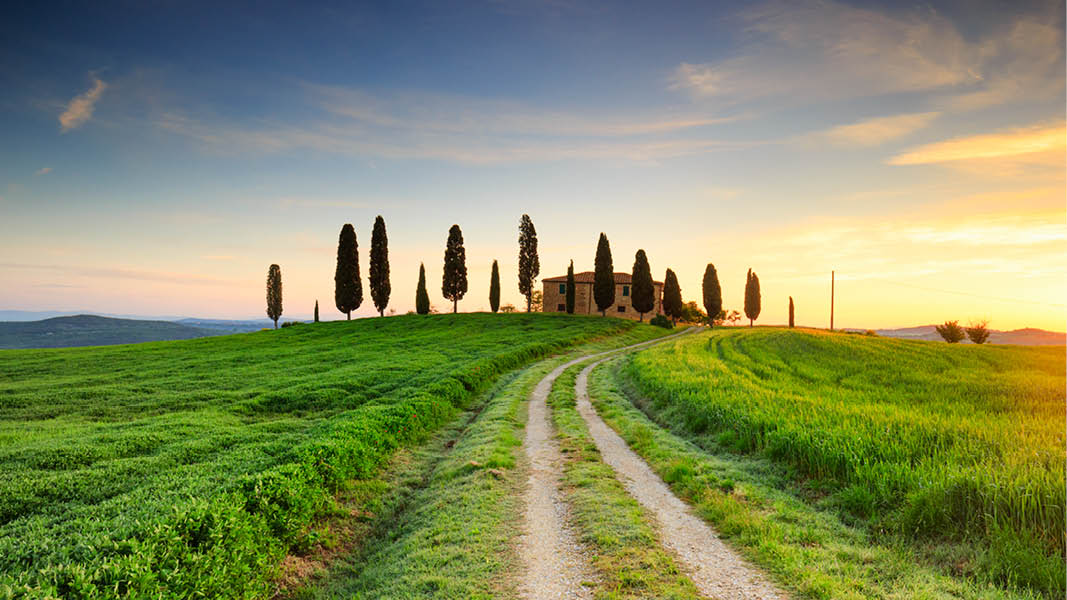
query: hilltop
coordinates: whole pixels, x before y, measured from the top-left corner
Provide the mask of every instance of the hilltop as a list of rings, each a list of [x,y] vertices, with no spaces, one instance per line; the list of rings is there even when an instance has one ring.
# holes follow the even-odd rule
[[[140,320],[112,318],[93,315],[76,315],[50,318],[38,321],[0,322],[0,349],[36,348],[52,348],[111,345],[157,341],[183,340],[218,335],[226,331],[166,321]]]
[[[1024,328],[1008,331],[990,330],[989,344],[1034,345],[1062,345],[1067,344],[1067,334],[1034,328]],[[935,341],[943,341],[935,329],[935,324],[914,327],[893,329],[880,329],[875,331],[880,336],[904,339]],[[970,343],[967,339],[960,343]]]

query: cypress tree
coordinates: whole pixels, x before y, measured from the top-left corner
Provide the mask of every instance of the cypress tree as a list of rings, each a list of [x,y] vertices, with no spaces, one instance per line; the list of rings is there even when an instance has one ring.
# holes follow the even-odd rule
[[[444,297],[453,302],[453,313],[458,312],[458,301],[463,298],[468,288],[467,273],[462,233],[459,226],[454,224],[449,231],[444,259],[444,268],[442,282],[442,292]]]
[[[758,319],[761,309],[761,303],[760,286],[758,276],[749,268],[746,282],[744,310],[746,317],[750,319],[750,327],[752,327],[754,320]]]
[[[574,314],[576,297],[576,288],[575,281],[573,260],[571,260],[567,271],[565,305],[567,314]]]
[[[610,246],[606,236],[602,231],[600,235],[596,252],[594,268],[594,300],[603,317],[607,309],[613,305],[615,300],[615,286],[613,265]]]
[[[425,270],[424,265],[420,263],[419,277],[417,286],[415,302],[416,304],[416,312],[421,315],[429,314],[430,310],[430,302],[426,286]]]
[[[789,328],[795,328],[794,309],[794,302],[792,297],[790,295],[789,299],[788,312],[788,318]]]
[[[492,264],[490,288],[489,298],[491,311],[494,313],[498,312],[500,304],[500,284],[498,263],[495,259]]]
[[[319,313],[319,304],[317,300],[318,299],[316,299],[314,307],[314,322],[316,323],[320,322]]]
[[[638,311],[642,322],[644,313],[654,310],[655,304],[655,290],[646,254],[643,249],[639,249],[636,254],[632,272],[631,285],[631,302],[634,309]]]
[[[276,263],[269,266],[266,284],[266,301],[267,305],[266,312],[268,317],[274,321],[274,328],[278,329],[278,320],[282,313],[282,284],[280,268]]]
[[[358,247],[355,231],[351,224],[344,224],[339,236],[337,256],[337,264],[335,274],[335,304],[338,310],[346,315],[349,320],[351,312],[359,308],[363,299],[361,280],[359,276]]]
[[[707,264],[703,278],[702,289],[703,301],[708,320],[709,327],[714,327],[714,321],[718,316],[722,310],[722,302],[721,289],[716,269],[712,263]]]
[[[369,271],[369,282],[371,290],[371,295],[375,306],[379,311],[380,316],[384,316],[384,310],[388,304],[391,291],[388,255],[388,240],[384,220],[379,214],[375,221],[372,232]]]
[[[683,308],[683,303],[679,283],[675,273],[671,269],[667,269],[664,280],[662,306],[664,313],[672,319],[672,323],[676,324],[681,315]]]
[[[534,282],[539,272],[539,260],[537,252],[537,234],[531,219],[527,214],[523,214],[520,221],[518,276],[518,285],[520,293],[526,297],[527,303],[527,313],[531,310],[533,287]]]

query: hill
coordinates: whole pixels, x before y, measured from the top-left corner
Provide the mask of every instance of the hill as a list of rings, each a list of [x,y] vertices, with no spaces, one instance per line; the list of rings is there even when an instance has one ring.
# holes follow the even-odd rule
[[[1065,367],[1063,349],[1048,347],[949,345],[808,330],[725,328],[640,352],[624,370],[625,376],[646,400],[642,405],[660,424],[710,450],[757,456],[789,470],[806,491],[800,494],[836,514],[843,522],[859,525],[870,541],[895,543],[897,550],[938,560],[945,572],[1060,598],[1064,588],[1065,433],[1064,406]],[[814,560],[811,570],[826,573],[842,553]],[[768,555],[800,557],[803,548],[759,549]],[[808,531],[797,538],[816,539],[825,534]],[[774,569],[795,569],[785,558]],[[838,594],[847,597],[845,579]],[[762,539],[750,531],[743,538]],[[862,565],[878,573],[885,569]],[[904,592],[902,597],[926,596]]]
[[[333,495],[353,480],[368,477],[397,450],[418,442],[451,421],[502,374],[585,341],[659,337],[665,330],[620,319],[538,314],[413,315],[298,325],[284,329],[182,341],[109,347],[5,351],[0,354],[0,578],[0,589],[28,590],[28,597],[271,597],[271,575],[291,547],[306,547],[324,534],[310,527],[315,519],[334,510]]]
[[[1033,328],[1023,328],[1009,331],[991,330],[988,343],[995,344],[1028,345],[1067,345],[1067,334],[1060,332],[1055,332]],[[876,330],[877,334],[881,336],[905,339],[935,341],[942,341],[940,335],[936,332],[935,325],[922,326],[905,328]],[[969,340],[965,340],[961,343],[970,344]]]
[[[111,318],[92,315],[79,315],[50,318],[38,321],[0,322],[0,349],[37,348],[54,348],[124,344],[157,341],[182,340],[217,335],[225,332],[171,322]]]

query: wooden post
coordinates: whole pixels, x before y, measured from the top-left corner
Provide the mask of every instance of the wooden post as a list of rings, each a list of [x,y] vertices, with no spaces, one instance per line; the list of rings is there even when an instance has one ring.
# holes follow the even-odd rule
[[[833,331],[834,329],[834,299],[835,277],[835,273],[832,269],[831,276],[831,301],[830,324],[830,330]]]

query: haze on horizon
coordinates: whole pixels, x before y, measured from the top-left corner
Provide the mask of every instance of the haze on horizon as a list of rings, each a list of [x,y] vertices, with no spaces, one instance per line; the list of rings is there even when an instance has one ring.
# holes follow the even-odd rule
[[[616,271],[629,271],[637,248],[645,248],[657,280],[668,267],[677,271],[685,300],[698,300],[704,264],[717,265],[726,307],[741,310],[746,269],[759,272],[763,295],[761,323],[784,323],[789,295],[796,301],[798,324],[825,327],[829,320],[829,273],[837,270],[837,327],[884,328],[987,317],[996,330],[1033,327],[1064,331],[1067,316],[1064,7],[1062,2],[937,2],[903,7],[895,2],[668,3],[652,6],[574,1],[498,0],[451,6],[424,1],[360,7],[314,3],[107,3],[58,7],[41,4],[6,7],[0,23],[0,278],[0,309],[81,310],[125,314],[245,318],[263,315],[266,267],[281,264],[286,318],[306,317],[318,299],[325,319],[344,318],[332,306],[337,233],[345,222],[356,226],[364,279],[373,219],[380,213],[388,224],[393,309],[411,310],[420,261],[425,263],[432,303],[442,310],[441,264],[448,227],[458,222],[465,238],[471,287],[459,310],[487,310],[490,264],[500,260],[503,303],[521,304],[515,278],[519,216],[528,212],[539,233],[541,277],[591,269],[599,232],[611,239]],[[358,315],[375,313],[368,296]]]

